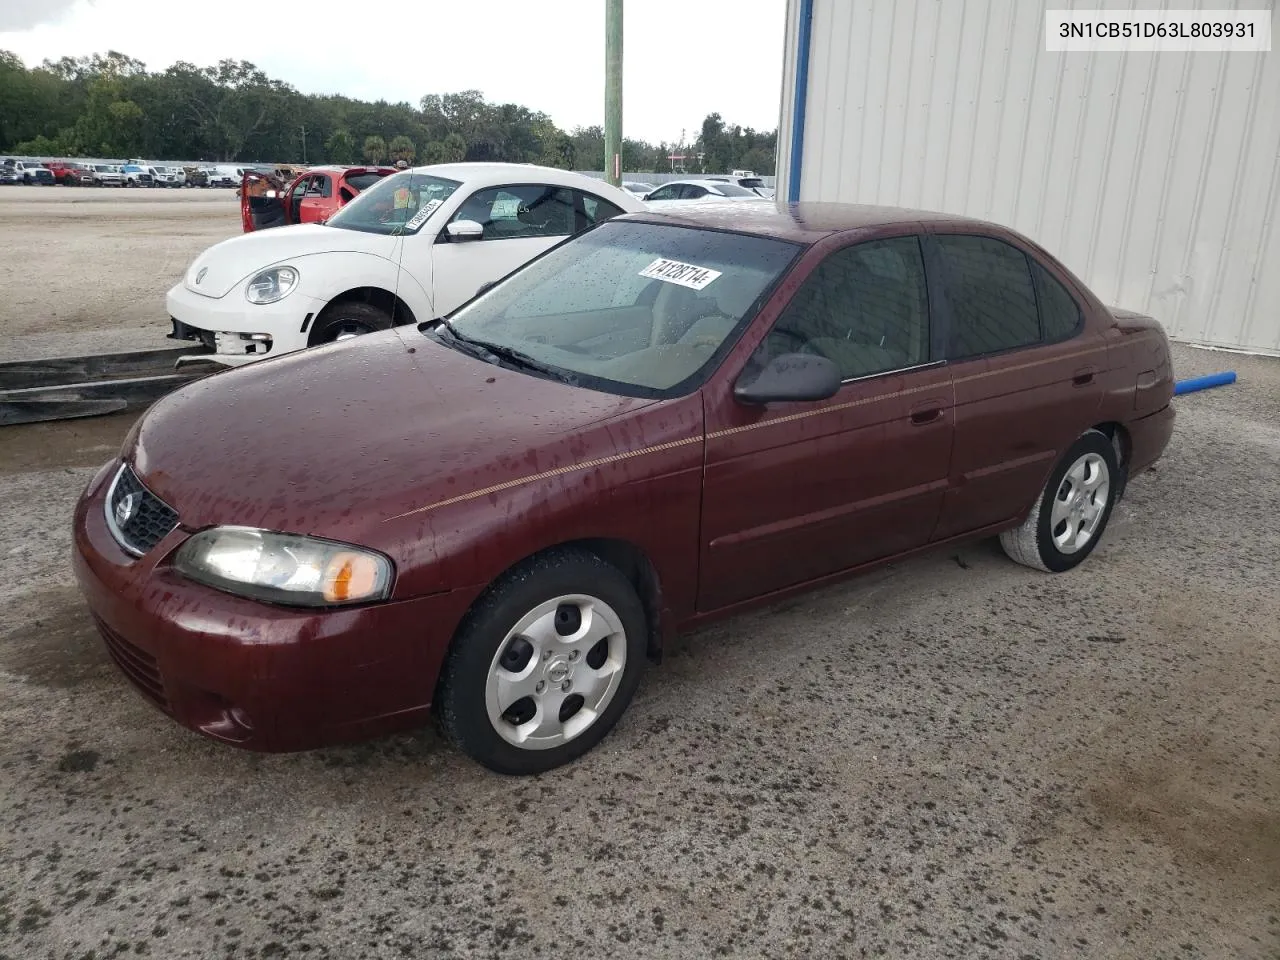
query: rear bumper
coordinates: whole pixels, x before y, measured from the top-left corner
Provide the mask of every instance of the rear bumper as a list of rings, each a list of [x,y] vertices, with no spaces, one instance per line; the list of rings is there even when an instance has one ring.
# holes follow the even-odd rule
[[[111,463],[94,478],[75,511],[73,565],[81,589],[115,665],[149,702],[185,727],[223,742],[259,751],[292,751],[354,741],[418,725],[426,719],[440,666],[454,630],[468,607],[472,592],[450,592],[360,608],[321,610],[286,608],[238,598],[188,581],[168,568],[167,557],[188,534],[177,528],[148,554],[136,560],[123,552],[108,530],[102,508],[108,480],[117,463]]]
[[[1131,448],[1130,452],[1129,475],[1134,476],[1149,467],[1161,457],[1171,438],[1175,420],[1174,406],[1170,405],[1154,413],[1129,423],[1128,429]]]

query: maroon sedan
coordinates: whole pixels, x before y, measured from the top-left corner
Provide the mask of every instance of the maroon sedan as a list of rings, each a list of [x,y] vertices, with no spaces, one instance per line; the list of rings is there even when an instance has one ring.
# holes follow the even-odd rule
[[[113,659],[142,694],[180,723],[214,738],[258,750],[293,750],[352,740],[423,722],[432,708],[460,748],[492,769],[519,774],[549,769],[585,752],[611,729],[635,691],[643,666],[677,630],[955,539],[998,535],[1012,559],[1052,573],[1076,567],[1094,550],[1126,482],[1161,456],[1173,428],[1168,340],[1155,320],[1106,307],[1046,251],[1007,229],[975,221],[894,209],[814,205],[729,211],[710,205],[684,215],[638,214],[612,219],[541,256],[449,317],[304,352],[198,381],[156,404],[87,487],[75,514],[75,571]]]

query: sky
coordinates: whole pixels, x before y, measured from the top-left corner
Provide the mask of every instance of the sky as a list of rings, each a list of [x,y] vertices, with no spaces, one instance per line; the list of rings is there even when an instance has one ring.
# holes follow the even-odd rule
[[[32,67],[44,60],[117,50],[140,60],[155,72],[181,59],[204,67],[225,58],[245,60],[306,93],[338,93],[361,99],[418,102],[422,95],[479,88],[491,102],[513,102],[548,113],[562,129],[603,123],[604,0],[411,0],[366,6],[346,0],[309,0],[284,6],[230,1],[157,5],[135,0],[0,0],[0,49],[10,49]],[[717,110],[727,122],[771,131],[778,123],[786,0],[624,0],[624,136],[656,142],[694,139],[706,114]],[[184,26],[198,7],[205,16],[197,26]]]

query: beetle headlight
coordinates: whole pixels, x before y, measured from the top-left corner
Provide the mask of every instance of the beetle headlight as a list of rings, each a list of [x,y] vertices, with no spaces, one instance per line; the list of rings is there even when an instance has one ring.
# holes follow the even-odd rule
[[[383,600],[389,595],[393,570],[389,559],[378,553],[327,540],[244,527],[216,527],[194,535],[180,547],[173,562],[176,570],[191,579],[226,592],[260,600],[298,606],[328,606]]]
[[[296,288],[299,278],[299,273],[295,268],[284,266],[270,268],[255,275],[249,282],[246,289],[246,297],[250,303],[267,304],[281,300]]]

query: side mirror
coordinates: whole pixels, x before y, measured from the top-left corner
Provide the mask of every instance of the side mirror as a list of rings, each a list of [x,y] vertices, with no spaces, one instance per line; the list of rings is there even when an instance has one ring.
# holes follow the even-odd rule
[[[841,387],[840,374],[835,364],[827,358],[815,355],[790,353],[774,357],[760,373],[752,379],[740,378],[734,389],[734,398],[742,403],[759,405],[776,402],[823,400],[834,396]]]
[[[478,222],[471,220],[457,220],[449,223],[446,227],[446,232],[452,242],[472,241],[481,239],[483,235],[483,226]]]

